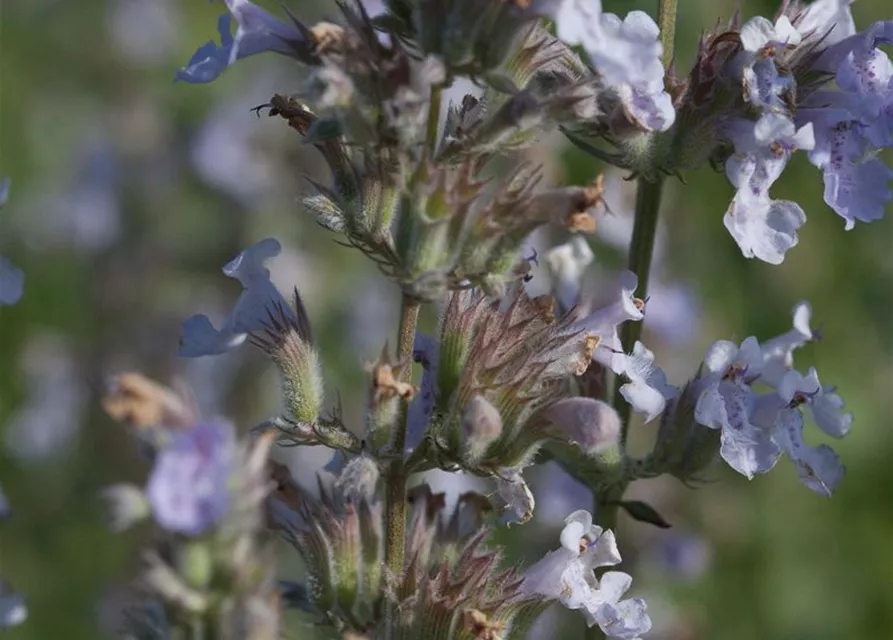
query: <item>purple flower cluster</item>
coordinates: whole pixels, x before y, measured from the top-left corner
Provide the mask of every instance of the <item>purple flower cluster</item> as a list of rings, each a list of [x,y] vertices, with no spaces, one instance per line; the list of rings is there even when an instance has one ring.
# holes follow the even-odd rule
[[[741,50],[734,60],[748,114],[728,118],[723,128],[735,151],[725,164],[727,176],[737,191],[723,221],[746,257],[754,257],[776,265],[783,261],[786,251],[798,243],[797,232],[807,218],[796,202],[771,199],[769,192],[795,150],[806,150],[811,163],[823,170],[825,202],[846,221],[846,229],[852,229],[856,220],[865,222],[880,219],[891,196],[889,185],[893,171],[875,156],[878,149],[893,145],[893,64],[877,46],[893,42],[893,21],[879,22],[857,34],[847,0],[818,0],[791,18],[783,14],[773,23],[761,16],[751,19],[740,28]]]

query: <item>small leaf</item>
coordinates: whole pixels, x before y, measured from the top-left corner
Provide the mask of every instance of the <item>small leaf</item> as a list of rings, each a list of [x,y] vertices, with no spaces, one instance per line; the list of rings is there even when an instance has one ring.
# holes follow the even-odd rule
[[[672,527],[656,510],[645,502],[637,501],[622,501],[618,504],[635,520],[648,523],[660,528],[665,529]]]

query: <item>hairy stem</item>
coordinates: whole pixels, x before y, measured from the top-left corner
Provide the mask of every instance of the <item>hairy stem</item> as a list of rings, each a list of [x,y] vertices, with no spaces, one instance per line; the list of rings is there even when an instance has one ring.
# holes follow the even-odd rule
[[[436,154],[437,150],[440,111],[442,98],[442,89],[441,85],[431,86],[431,91],[426,133],[426,149],[429,154],[429,158],[433,159]]]
[[[398,422],[397,429],[393,442],[393,459],[389,465],[386,480],[386,515],[385,564],[390,574],[395,577],[402,575],[404,563],[405,529],[405,498],[407,477],[404,457],[408,412]],[[398,342],[398,358],[402,361],[411,359],[418,317],[421,303],[417,300],[404,294],[402,298]],[[406,366],[403,370],[401,377],[404,382],[411,377],[411,366]],[[388,617],[388,628],[392,630],[394,622],[392,618],[393,609],[389,606]]]
[[[673,58],[674,54],[675,29],[677,10],[677,0],[659,0],[658,22],[660,30],[660,37],[663,50],[663,62],[665,67],[669,65]]]

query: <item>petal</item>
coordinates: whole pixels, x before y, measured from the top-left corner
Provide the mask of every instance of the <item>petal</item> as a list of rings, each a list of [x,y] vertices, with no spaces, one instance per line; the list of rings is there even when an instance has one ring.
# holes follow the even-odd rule
[[[607,637],[634,640],[651,629],[653,623],[647,613],[647,606],[644,600],[637,598],[623,601],[617,604],[603,604],[597,610],[595,616],[599,626]]]
[[[18,593],[8,591],[0,581],[0,630],[5,630],[23,623],[27,619],[28,611],[24,598]]]
[[[760,376],[761,381],[771,386],[777,386],[786,372],[793,367],[793,351],[813,339],[813,332],[810,325],[812,311],[809,303],[804,301],[797,304],[792,311],[793,319],[793,329],[781,335],[766,341],[761,346],[763,357],[763,364]]]
[[[704,360],[705,365],[709,371],[717,373],[724,373],[729,366],[733,363],[739,351],[739,346],[730,341],[722,340],[713,343],[707,350]]]
[[[238,280],[244,285],[257,278],[269,279],[269,272],[265,266],[266,262],[281,253],[281,244],[273,238],[267,238],[245,249],[223,267],[223,274]]]
[[[598,537],[588,548],[581,557],[581,560],[586,567],[591,570],[602,566],[613,566],[620,563],[621,559],[614,534],[611,530],[604,530]]]
[[[774,25],[767,19],[761,16],[757,16],[748,21],[741,27],[740,34],[741,43],[744,49],[749,52],[756,52],[770,42],[776,39],[776,34]]]
[[[849,432],[853,418],[853,414],[849,412],[843,413],[844,402],[840,396],[835,393],[834,387],[824,387],[821,392],[812,398],[808,405],[808,409],[814,423],[824,432],[828,435],[835,438],[842,438]]]
[[[649,422],[662,413],[666,405],[667,398],[661,391],[642,382],[637,381],[625,384],[620,387],[620,392],[623,397],[637,413],[641,413],[645,414],[645,423]]]
[[[632,583],[632,577],[624,572],[614,571],[607,571],[599,580],[599,591],[604,602],[614,604],[618,603],[622,597],[629,589]]]
[[[753,335],[744,340],[741,344],[737,355],[735,361],[744,367],[748,373],[753,374],[759,373],[763,360],[762,352],[758,341]]]
[[[220,355],[244,343],[247,338],[247,334],[234,332],[230,326],[226,325],[220,330],[215,329],[206,315],[193,315],[183,322],[178,355],[184,357],[197,357],[209,355]]]
[[[553,280],[553,293],[564,310],[569,310],[579,302],[581,281],[586,269],[595,257],[587,242],[581,235],[575,235],[567,242],[552,249],[547,253],[546,258]]]
[[[413,451],[422,441],[429,425],[436,403],[439,342],[432,336],[417,332],[415,339],[412,358],[417,362],[421,363],[423,370],[419,391],[413,398],[408,409],[407,420],[406,451]]]
[[[722,425],[722,430],[720,454],[731,467],[749,479],[756,474],[765,473],[772,469],[776,463],[780,453],[779,448],[772,439],[770,431],[752,424],[750,418],[753,402],[753,392],[746,386],[730,383],[725,383],[720,386],[720,393],[724,401],[719,418]]]
[[[191,83],[209,83],[216,79],[228,67],[233,45],[233,39],[231,33],[231,15],[222,13],[218,20],[218,28],[221,44],[209,41],[197,49],[184,68],[177,72],[175,79]]]
[[[786,251],[796,245],[799,239],[797,231],[804,223],[806,219],[802,209],[795,202],[780,200],[772,200],[767,197],[755,200],[749,199],[739,191],[724,217],[724,224],[738,244],[744,256],[749,258],[755,257],[771,264],[780,264],[784,259]]]
[[[856,221],[869,222],[884,218],[886,206],[893,196],[889,184],[893,176],[893,171],[877,157],[860,162],[844,161],[838,166],[829,163],[823,174],[824,184],[824,200],[837,214],[844,218],[847,230],[853,229]]]
[[[796,408],[785,411],[779,421],[775,435],[777,441],[797,467],[798,475],[802,483],[815,492],[830,497],[844,476],[845,470],[837,454],[828,445],[820,445],[814,448],[807,445],[803,439],[803,417]]]
[[[565,525],[561,532],[560,537],[562,547],[571,551],[579,556],[580,540],[589,535],[593,525],[592,515],[587,511],[583,510],[577,510],[569,515],[565,520]]]
[[[818,0],[809,4],[800,16],[797,22],[797,27],[801,33],[822,39],[823,45],[829,46],[857,33],[853,17],[849,7],[855,0]]]

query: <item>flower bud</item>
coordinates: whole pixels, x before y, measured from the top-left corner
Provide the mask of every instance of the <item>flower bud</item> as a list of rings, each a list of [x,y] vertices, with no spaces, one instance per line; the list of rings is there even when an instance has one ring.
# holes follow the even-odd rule
[[[372,499],[375,494],[376,486],[380,476],[380,470],[375,460],[364,454],[352,458],[342,471],[334,486],[341,490],[346,498],[353,501],[359,501],[363,499]]]
[[[542,411],[540,418],[546,423],[545,431],[554,439],[577,445],[587,455],[597,454],[610,448],[619,441],[621,428],[619,415],[611,406],[600,400],[582,397],[573,397],[558,401]]]
[[[462,449],[462,455],[471,464],[482,457],[491,443],[498,439],[502,433],[502,421],[498,410],[481,395],[475,395],[463,410],[461,423]]]
[[[201,590],[207,588],[211,581],[214,573],[214,566],[211,550],[207,542],[203,540],[192,540],[183,543],[177,550],[178,556],[177,562],[180,574],[187,585],[193,588]]]
[[[253,342],[269,355],[279,370],[283,397],[287,415],[291,419],[300,424],[310,424],[316,422],[319,416],[323,400],[323,382],[317,355],[312,345],[309,320],[296,288],[294,294],[295,315],[293,316],[281,307],[270,313],[264,336],[252,335]]]

